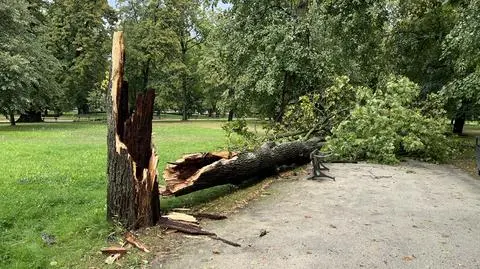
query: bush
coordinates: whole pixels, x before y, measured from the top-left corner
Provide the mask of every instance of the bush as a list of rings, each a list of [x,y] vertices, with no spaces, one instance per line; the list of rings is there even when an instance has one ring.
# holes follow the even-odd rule
[[[228,122],[223,125],[222,128],[225,132],[225,134],[227,141],[227,151],[245,151],[252,150],[259,146],[262,140],[257,134],[249,130],[247,122],[245,119],[236,119],[238,120]]]
[[[436,106],[428,111],[422,110],[421,104],[416,101],[421,91],[417,85],[406,78],[391,75],[375,91],[365,87],[342,87],[341,89],[351,90],[350,94],[355,96],[355,106],[347,117],[332,129],[332,135],[327,138],[327,148],[342,158],[357,160],[366,159],[381,163],[393,164],[399,161],[398,156],[405,155],[417,157],[427,161],[443,161],[448,154],[449,148],[444,133],[446,129],[443,121],[444,111]],[[434,100],[438,103],[438,95],[426,100]],[[345,92],[338,91],[338,94],[345,95]]]

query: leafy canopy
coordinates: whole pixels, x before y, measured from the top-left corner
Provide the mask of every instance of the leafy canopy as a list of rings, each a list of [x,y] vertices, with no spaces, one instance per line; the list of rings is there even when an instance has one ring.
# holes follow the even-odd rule
[[[51,54],[47,48],[44,33],[45,29],[43,25],[35,15],[36,10],[25,0],[14,1],[6,0],[0,0],[0,29],[0,74],[0,113],[5,115],[19,112],[23,112],[30,109],[44,109],[53,103],[58,96],[59,88],[54,76],[59,67],[58,61]]]
[[[444,114],[442,109],[430,110],[428,115],[422,113],[421,106],[414,104],[420,93],[419,86],[412,82],[408,78],[391,75],[375,89],[364,87],[354,87],[351,93],[356,98],[355,107],[350,111],[350,115],[346,118],[336,127],[332,129],[332,135],[327,138],[327,148],[342,158],[353,159],[368,159],[383,163],[395,163],[399,161],[399,156],[406,155],[419,157],[426,160],[441,161],[448,155],[448,148],[444,134],[445,128],[443,118]]]

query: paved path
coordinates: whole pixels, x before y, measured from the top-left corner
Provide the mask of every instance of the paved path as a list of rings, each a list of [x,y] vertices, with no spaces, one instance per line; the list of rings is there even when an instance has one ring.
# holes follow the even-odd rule
[[[337,177],[337,182],[304,180],[304,175],[295,180],[284,180],[274,184],[268,191],[271,195],[264,196],[224,221],[206,222],[201,225],[223,237],[240,243],[243,247],[237,248],[203,237],[187,238],[175,257],[168,257],[166,262],[153,262],[155,268],[316,268],[480,268],[480,181],[455,168],[414,162],[395,167],[366,164],[331,164],[331,173]],[[261,229],[268,230],[267,236],[259,237]]]

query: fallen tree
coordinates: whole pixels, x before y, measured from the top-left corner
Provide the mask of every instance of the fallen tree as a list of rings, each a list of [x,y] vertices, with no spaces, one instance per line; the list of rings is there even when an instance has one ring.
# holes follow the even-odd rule
[[[247,152],[238,154],[229,152],[199,153],[187,155],[173,163],[167,164],[163,174],[166,184],[166,190],[161,194],[179,196],[210,187],[227,184],[231,184],[238,185],[244,182],[254,179],[260,179],[276,173],[282,166],[301,165],[310,162],[310,153],[314,150],[320,148],[324,143],[322,139],[318,138],[314,138],[307,141],[297,141],[279,144],[272,142],[268,142],[263,145],[256,152]]]

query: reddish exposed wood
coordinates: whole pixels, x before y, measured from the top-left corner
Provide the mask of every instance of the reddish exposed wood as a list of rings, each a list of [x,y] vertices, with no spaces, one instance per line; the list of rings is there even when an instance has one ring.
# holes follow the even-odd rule
[[[122,247],[118,247],[112,246],[113,247],[109,247],[103,248],[102,247],[101,252],[105,254],[116,254],[118,253],[123,254],[127,252],[127,249]]]
[[[151,252],[149,251],[145,245],[136,238],[132,233],[128,232],[126,232],[124,237],[127,242],[139,249],[147,253]]]
[[[226,163],[237,157],[237,153],[229,152],[215,152],[211,153],[198,153],[186,155],[174,163],[168,163],[163,173],[163,177],[167,183],[166,190],[162,195],[169,195],[174,194],[180,190],[187,188],[193,182],[203,173],[208,171],[220,163]]]
[[[322,139],[316,138],[306,141],[297,141],[285,143],[277,145],[272,142],[265,143],[260,149],[254,152],[247,152],[239,154],[223,155],[212,153],[200,153],[187,155],[173,163],[169,163],[166,167],[163,174],[166,184],[164,195],[182,195],[195,191],[219,185],[228,184],[238,185],[247,182],[252,182],[273,174],[285,166],[291,166],[302,165],[310,162],[310,153],[314,150],[321,147],[323,144]]]
[[[136,107],[135,111],[124,123],[125,128],[124,132],[123,139],[130,155],[135,162],[136,166],[136,174],[137,178],[141,178],[143,170],[148,168],[152,151],[151,139],[152,129],[153,107],[155,95],[154,90],[150,90],[143,94],[138,95],[136,102]]]
[[[186,155],[181,158],[173,163],[168,163],[166,168],[163,173],[164,179],[169,179],[169,184],[179,184],[178,189],[181,185],[187,179],[191,177],[201,169],[207,166],[220,160],[227,160],[237,156],[237,153],[224,151],[224,152],[201,153],[197,153]],[[172,190],[168,190],[169,192]]]
[[[164,217],[160,217],[160,219],[158,223],[159,225],[160,226],[165,228],[177,230],[177,231],[193,235],[215,235],[215,234],[211,232],[205,231],[200,227],[196,225],[194,225],[172,220],[169,219]]]

